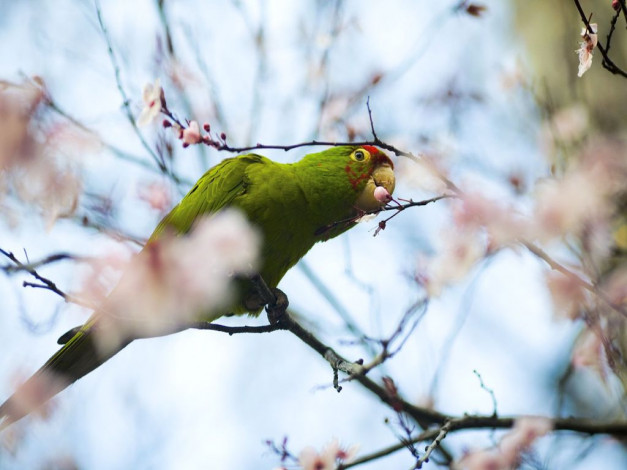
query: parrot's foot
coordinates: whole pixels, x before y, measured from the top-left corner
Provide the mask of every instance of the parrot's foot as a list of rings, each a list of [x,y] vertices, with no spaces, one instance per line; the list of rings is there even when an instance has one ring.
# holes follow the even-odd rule
[[[284,292],[277,288],[270,288],[275,298],[274,303],[266,305],[266,310],[268,317],[269,322],[272,324],[279,322],[281,318],[285,313],[289,305],[289,301],[287,296]]]
[[[269,287],[264,280],[259,274],[254,274],[250,279],[254,285],[256,292],[249,293],[243,305],[251,312],[259,311],[265,306],[269,322],[275,325],[285,313],[289,303],[287,296],[283,291],[275,287]]]

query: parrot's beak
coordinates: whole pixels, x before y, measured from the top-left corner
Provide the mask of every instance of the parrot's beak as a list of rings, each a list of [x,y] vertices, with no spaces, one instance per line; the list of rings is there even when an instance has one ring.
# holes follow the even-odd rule
[[[361,210],[366,211],[376,210],[383,206],[386,202],[376,198],[374,193],[377,187],[384,187],[391,196],[395,187],[395,177],[391,160],[385,154],[381,153],[381,157],[377,159],[377,163],[363,191],[358,198],[356,202],[356,207]]]

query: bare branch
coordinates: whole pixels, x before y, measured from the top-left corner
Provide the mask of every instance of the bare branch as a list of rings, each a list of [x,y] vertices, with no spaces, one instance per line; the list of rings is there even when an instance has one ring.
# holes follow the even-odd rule
[[[12,253],[0,248],[0,253],[6,257],[14,263],[16,267],[13,271],[24,271],[28,273],[41,283],[35,283],[24,281],[22,285],[25,287],[39,288],[49,290],[61,297],[66,301],[92,309],[96,307],[93,303],[88,301],[66,293],[59,288],[53,281],[39,274],[33,266],[19,261],[16,256]],[[3,269],[6,273],[8,271],[4,268]]]

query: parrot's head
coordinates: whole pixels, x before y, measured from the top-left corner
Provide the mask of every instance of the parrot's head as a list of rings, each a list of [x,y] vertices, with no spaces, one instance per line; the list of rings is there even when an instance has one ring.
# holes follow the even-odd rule
[[[370,211],[378,209],[390,201],[395,185],[395,179],[392,162],[386,154],[374,146],[363,145],[359,146],[342,146],[332,147],[322,152],[305,156],[297,165],[306,172],[307,187],[310,193],[307,200],[318,202],[323,211],[323,216],[340,219],[354,216],[356,211]]]
[[[366,145],[346,148],[347,163],[344,169],[349,182],[358,195],[354,206],[363,211],[368,211],[377,209],[389,202],[395,187],[395,178],[392,161],[384,152],[373,146]]]

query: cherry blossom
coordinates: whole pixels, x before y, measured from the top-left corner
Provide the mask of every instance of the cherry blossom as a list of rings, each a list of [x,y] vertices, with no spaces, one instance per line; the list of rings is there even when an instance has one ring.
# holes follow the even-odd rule
[[[144,106],[137,121],[137,126],[145,126],[154,120],[160,113],[162,106],[163,91],[160,84],[160,80],[157,78],[153,84],[149,83],[144,86],[142,98],[143,98]]]
[[[546,282],[553,302],[554,310],[558,316],[573,320],[577,319],[580,315],[586,299],[586,292],[580,279],[573,275],[565,275],[561,273],[552,271],[547,273],[546,278]]]
[[[233,283],[235,275],[250,275],[255,269],[261,239],[257,232],[247,221],[242,214],[234,210],[228,210],[214,216],[201,219],[187,236],[176,237],[165,234],[157,240],[151,241],[129,264],[118,284],[108,297],[103,301],[98,311],[102,318],[98,331],[98,339],[103,350],[116,347],[127,337],[157,336],[175,331],[179,325],[202,318],[208,320],[215,319],[227,311],[233,298]]]
[[[336,463],[349,463],[355,456],[359,448],[358,444],[347,448],[341,447],[338,440],[335,438],[319,453],[312,447],[307,447],[299,454],[299,463],[304,470],[334,470],[336,467]]]
[[[553,424],[550,419],[541,417],[521,417],[515,421],[513,428],[506,434],[502,438],[497,448],[476,450],[468,453],[461,459],[454,464],[454,468],[461,470],[508,470],[513,468],[517,468],[520,460],[521,453],[528,451],[537,439],[549,433],[553,428]]]
[[[597,32],[598,28],[596,23],[591,23],[590,27],[594,33],[590,33],[586,27],[582,29],[581,36],[584,40],[580,43],[580,47],[577,51],[579,58],[578,77],[582,77],[585,72],[591,67],[593,55],[592,54],[593,49],[597,46],[598,40]]]
[[[138,190],[138,194],[139,198],[149,204],[150,207],[160,212],[164,212],[170,208],[172,203],[170,191],[169,191],[167,186],[161,183],[152,183],[147,185],[141,186]]]
[[[440,246],[435,256],[423,260],[419,268],[426,290],[430,296],[438,296],[446,286],[462,279],[486,253],[486,247],[477,231],[456,230],[445,232],[439,240]]]
[[[183,130],[181,138],[183,141],[184,146],[195,144],[201,142],[202,138],[199,125],[197,121],[191,121],[186,129]]]
[[[534,443],[539,438],[549,433],[553,428],[553,423],[551,419],[540,417],[521,417],[516,420],[511,431],[504,436],[499,444],[499,448],[508,466],[514,466],[520,458],[520,454],[528,450]]]

